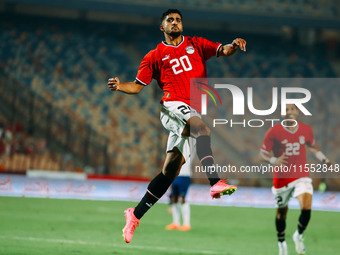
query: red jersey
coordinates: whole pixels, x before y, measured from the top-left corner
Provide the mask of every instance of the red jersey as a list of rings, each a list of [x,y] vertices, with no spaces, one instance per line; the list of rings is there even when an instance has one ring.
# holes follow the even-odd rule
[[[285,127],[280,124],[275,125],[267,131],[264,140],[261,150],[266,153],[270,153],[272,150],[275,157],[280,157],[284,152],[288,158],[288,164],[286,165],[290,171],[288,172],[281,171],[279,172],[274,172],[273,179],[273,183],[275,188],[280,188],[297,179],[303,177],[309,177],[308,169],[305,168],[306,160],[306,150],[305,146],[306,144],[310,146],[314,145],[314,141],[313,132],[311,127],[307,125],[302,123],[298,123],[296,129],[292,131]]]
[[[144,85],[148,85],[153,79],[157,80],[159,86],[165,92],[161,102],[168,101],[180,101],[190,105],[190,78],[207,78],[206,61],[213,56],[217,56],[217,53],[222,44],[218,43],[215,43],[200,37],[186,37],[182,36],[182,42],[176,46],[163,42],[158,45],[156,49],[152,50],[145,56],[140,65],[136,79]]]

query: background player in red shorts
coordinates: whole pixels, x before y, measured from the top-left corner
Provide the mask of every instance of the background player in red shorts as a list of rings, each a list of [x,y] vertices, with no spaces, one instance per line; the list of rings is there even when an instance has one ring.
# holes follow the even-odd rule
[[[285,238],[286,217],[288,209],[288,203],[291,196],[298,198],[301,209],[301,213],[298,222],[298,228],[294,234],[293,239],[295,243],[295,247],[298,254],[305,254],[305,250],[302,235],[307,226],[311,216],[311,209],[313,190],[312,182],[307,168],[305,168],[306,160],[306,148],[311,151],[322,163],[329,164],[329,160],[318,148],[315,144],[312,128],[305,124],[298,122],[294,122],[299,114],[297,107],[292,104],[286,105],[286,119],[290,119],[293,121],[287,121],[283,124],[290,127],[285,127],[281,124],[277,124],[268,130],[265,136],[263,144],[261,148],[259,156],[261,160],[266,161],[278,166],[284,165],[291,169],[290,172],[274,172],[273,181],[274,186],[272,190],[276,200],[277,213],[276,214],[276,226],[279,245],[279,254],[284,255],[288,254],[287,245]],[[273,157],[269,152],[273,152]]]
[[[169,132],[165,161],[161,173],[150,182],[146,193],[138,205],[134,208],[128,208],[125,212],[126,224],[123,230],[123,235],[126,242],[130,242],[136,227],[139,223],[139,219],[160,199],[177,176],[183,163],[190,158],[190,148],[188,140],[190,136],[196,138],[197,154],[203,166],[207,168],[214,164],[210,141],[210,130],[200,117],[199,113],[190,106],[190,78],[207,78],[206,61],[213,56],[230,56],[238,49],[245,51],[246,41],[237,37],[231,44],[224,45],[212,42],[200,37],[190,37],[182,36],[183,29],[181,12],[176,9],[170,9],[162,14],[160,29],[164,34],[165,40],[143,58],[135,81],[121,84],[118,77],[108,79],[109,90],[123,92],[129,94],[137,94],[155,78],[164,93],[162,100],[161,121],[163,125]],[[218,199],[220,195],[231,194],[236,190],[236,186],[228,184],[219,178],[217,174],[207,172],[211,187],[211,196]]]

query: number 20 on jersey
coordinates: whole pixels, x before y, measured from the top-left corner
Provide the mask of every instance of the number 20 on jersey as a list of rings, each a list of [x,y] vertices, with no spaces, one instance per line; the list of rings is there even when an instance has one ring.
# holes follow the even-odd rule
[[[192,66],[189,59],[187,55],[184,55],[184,56],[170,60],[170,65],[172,65],[172,69],[174,73],[176,75],[184,71],[188,71],[192,70]]]

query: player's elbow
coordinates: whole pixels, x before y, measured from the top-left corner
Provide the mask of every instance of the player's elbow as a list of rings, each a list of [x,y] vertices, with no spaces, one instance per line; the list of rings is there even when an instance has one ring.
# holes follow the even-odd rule
[[[140,92],[144,87],[145,86],[141,84],[136,81],[135,80],[135,85],[133,90],[134,94],[136,94],[140,93]]]
[[[141,93],[139,92],[144,88],[142,87],[138,87],[137,89],[136,87],[135,94]]]

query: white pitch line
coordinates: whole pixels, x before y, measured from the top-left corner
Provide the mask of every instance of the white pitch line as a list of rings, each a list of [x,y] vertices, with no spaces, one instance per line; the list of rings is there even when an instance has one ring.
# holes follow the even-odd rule
[[[121,244],[90,242],[78,240],[71,240],[57,239],[41,238],[31,237],[9,236],[0,236],[0,239],[10,239],[28,241],[42,242],[55,243],[72,244],[85,245],[100,246],[113,247],[133,249],[147,250],[166,251],[170,253],[175,252],[187,253],[192,254],[219,254],[221,253],[211,251],[203,250],[184,249],[178,248],[169,247],[151,246],[145,246],[130,244]]]

